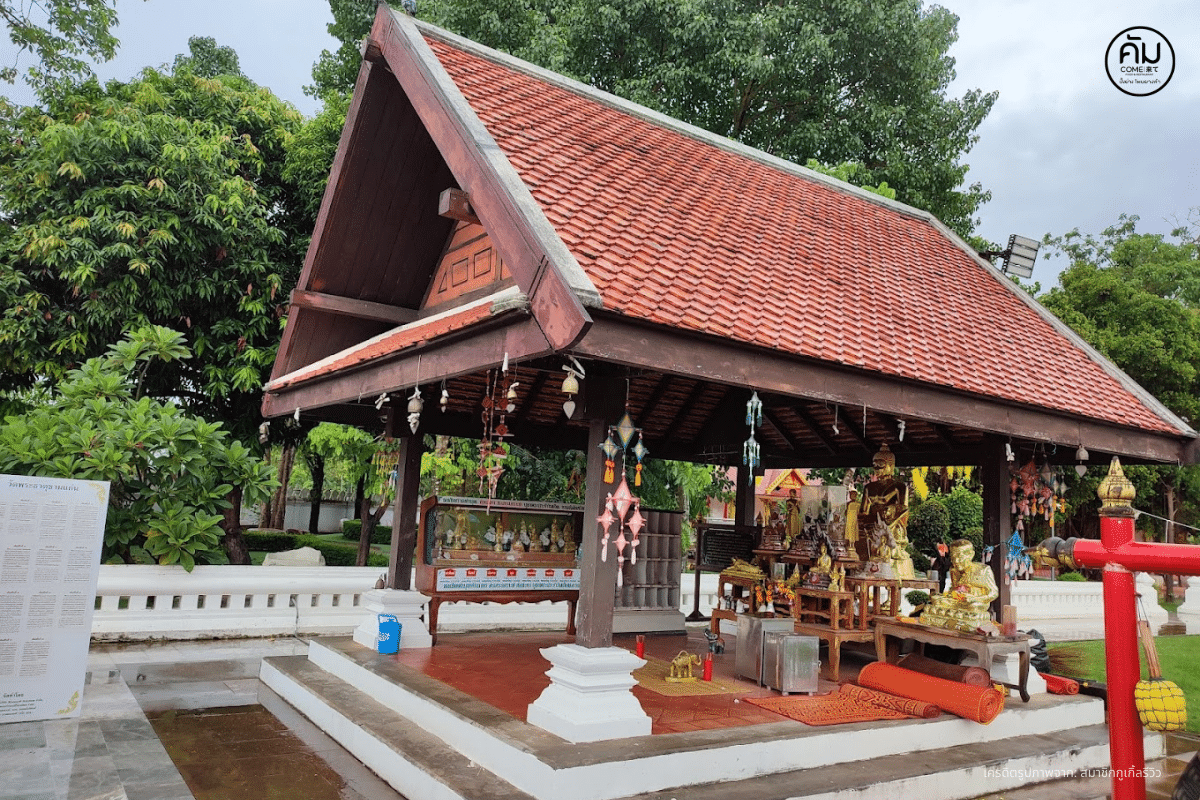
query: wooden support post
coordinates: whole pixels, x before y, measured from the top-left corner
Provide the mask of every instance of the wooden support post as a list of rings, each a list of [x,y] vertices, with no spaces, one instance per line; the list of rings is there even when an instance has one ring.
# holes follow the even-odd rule
[[[390,555],[387,583],[388,588],[406,590],[410,589],[418,520],[421,458],[424,448],[424,436],[418,433],[404,436],[397,464],[397,469]]]
[[[986,449],[986,454],[983,460],[981,480],[983,492],[984,547],[994,547],[990,564],[1000,594],[991,606],[996,620],[1001,620],[1004,606],[1011,605],[1011,587],[1005,578],[1004,567],[1006,542],[1012,531],[1011,515],[1010,480],[1004,443],[997,439],[991,439]],[[981,559],[983,554],[976,554]]]
[[[755,518],[756,512],[755,483],[748,478],[746,473],[752,470],[746,465],[739,465],[737,469],[737,477],[735,489],[735,514],[734,521],[735,525],[751,526],[755,524]],[[754,474],[758,474],[759,470],[754,470]]]
[[[608,423],[601,415],[590,419],[587,450],[586,487],[582,525],[583,535],[580,569],[580,594],[577,621],[576,644],[591,648],[610,647],[612,643],[612,620],[615,603],[616,554],[611,551],[605,561],[600,560],[600,532],[596,518],[601,513],[606,494],[613,489],[603,482],[605,456],[600,448],[608,434]]]

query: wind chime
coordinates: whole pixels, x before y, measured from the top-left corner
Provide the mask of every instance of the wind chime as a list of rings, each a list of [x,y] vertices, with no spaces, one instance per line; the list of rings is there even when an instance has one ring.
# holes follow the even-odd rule
[[[617,454],[621,455],[621,481],[615,492],[608,493],[603,513],[596,518],[602,529],[600,552],[601,561],[606,561],[612,525],[617,522],[617,536],[612,541],[616,548],[618,564],[617,573],[617,587],[623,586],[624,550],[628,544],[630,548],[629,564],[636,564],[636,552],[641,531],[645,525],[645,519],[640,511],[640,499],[633,495],[628,485],[626,474],[626,454],[632,453],[636,460],[635,471],[635,486],[640,486],[644,458],[649,452],[642,440],[642,431],[635,426],[628,412],[628,399],[625,413],[617,425],[609,427],[609,436],[601,446],[605,456],[604,483],[614,483]],[[631,447],[635,434],[638,441]],[[630,535],[627,539],[626,530]]]
[[[504,471],[503,460],[508,456],[508,446],[502,441],[512,435],[506,423],[506,416],[515,410],[519,382],[511,381],[508,370],[508,356],[506,352],[501,370],[489,370],[487,374],[486,392],[482,401],[483,436],[479,444],[479,466],[477,472],[480,479],[479,492],[483,492],[486,486],[489,511],[491,502],[495,499],[499,479]]]
[[[756,428],[761,426],[763,421],[762,411],[763,405],[755,390],[747,404],[746,423],[750,429],[750,434],[743,447],[743,462],[747,467],[747,475],[749,484],[754,485],[754,473],[757,466],[761,463],[760,454],[760,446],[755,437]]]

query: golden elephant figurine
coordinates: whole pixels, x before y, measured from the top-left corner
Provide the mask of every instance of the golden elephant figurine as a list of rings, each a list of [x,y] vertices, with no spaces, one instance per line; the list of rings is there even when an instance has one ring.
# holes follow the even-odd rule
[[[702,663],[701,658],[697,655],[691,654],[686,651],[681,651],[678,655],[674,657],[670,663],[670,669],[668,680],[695,680],[692,671],[694,666],[698,666]]]

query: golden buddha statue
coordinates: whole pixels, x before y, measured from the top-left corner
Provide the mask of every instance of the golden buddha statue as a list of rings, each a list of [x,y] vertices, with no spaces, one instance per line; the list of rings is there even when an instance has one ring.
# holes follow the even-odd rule
[[[875,532],[881,522],[891,534],[894,541],[897,537],[897,528],[902,527],[906,529],[908,513],[908,485],[894,476],[895,458],[885,442],[873,459],[874,477],[864,486],[856,526],[860,531]],[[866,561],[875,554],[861,552],[862,544],[860,544],[860,554]]]
[[[1000,594],[991,569],[982,563],[974,562],[974,547],[967,539],[958,539],[950,544],[951,567],[950,574],[950,590],[932,597],[919,618],[922,624],[974,633],[977,628],[987,628],[991,623],[989,605]]]

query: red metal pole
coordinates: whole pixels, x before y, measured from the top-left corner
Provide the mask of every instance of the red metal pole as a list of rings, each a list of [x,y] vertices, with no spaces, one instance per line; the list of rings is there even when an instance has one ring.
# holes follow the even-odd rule
[[[1134,574],[1122,566],[1110,563],[1104,567],[1103,583],[1105,616],[1106,673],[1110,740],[1110,759],[1113,772],[1113,800],[1146,800],[1143,735],[1134,699],[1135,687],[1140,677]],[[1102,525],[1113,520],[1104,519]]]

